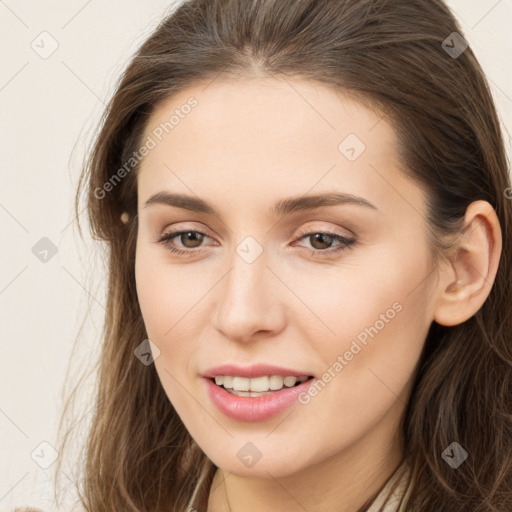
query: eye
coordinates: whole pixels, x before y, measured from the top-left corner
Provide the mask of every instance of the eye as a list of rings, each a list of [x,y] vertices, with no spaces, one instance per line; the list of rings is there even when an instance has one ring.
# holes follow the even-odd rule
[[[183,230],[165,233],[156,241],[166,247],[170,251],[178,254],[189,255],[194,254],[196,248],[200,246],[205,237],[209,238],[205,233],[194,230]],[[170,243],[174,238],[178,238],[184,245],[177,247],[184,247],[185,250],[177,248],[176,246]]]
[[[313,256],[332,254],[344,250],[353,248],[357,244],[357,240],[354,238],[349,238],[333,231],[312,231],[304,233],[299,233],[302,235],[298,240],[307,239],[313,248],[305,247]],[[333,247],[332,245],[335,241],[339,243]]]

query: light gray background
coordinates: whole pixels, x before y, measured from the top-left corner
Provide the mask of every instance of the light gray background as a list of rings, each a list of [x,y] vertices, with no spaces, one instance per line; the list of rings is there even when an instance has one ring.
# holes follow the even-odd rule
[[[74,226],[73,199],[85,146],[113,89],[114,82],[132,53],[156,25],[170,5],[169,1],[155,0],[151,2],[82,0],[44,2],[0,0],[0,169],[1,175],[0,198],[1,256],[0,279],[0,324],[2,329],[0,367],[0,511],[13,510],[15,505],[31,504],[52,511],[52,484],[53,466],[43,470],[31,457],[44,462],[51,454],[51,449],[40,443],[45,441],[56,447],[57,422],[62,405],[62,391],[69,355],[88,304],[91,303],[91,315],[85,326],[77,367],[81,366],[80,357],[94,356],[99,343],[104,301],[104,282],[99,258],[94,255],[95,243],[81,241]],[[512,52],[512,0],[449,0],[449,4],[461,22],[465,35],[486,72],[504,125],[507,148],[510,156],[512,124],[512,73],[510,63]],[[43,237],[48,237],[57,248],[57,253],[46,262],[39,261],[31,249]],[[58,44],[57,50],[44,60],[30,45],[42,52],[50,50],[52,42],[49,36],[39,36],[46,30]],[[83,401],[84,412],[93,404]]]

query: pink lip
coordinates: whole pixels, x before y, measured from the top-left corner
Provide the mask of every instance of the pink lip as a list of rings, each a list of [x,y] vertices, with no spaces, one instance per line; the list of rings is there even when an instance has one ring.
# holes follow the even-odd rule
[[[250,378],[262,376],[266,376],[279,375],[284,377],[289,376],[293,376],[300,377],[313,375],[309,373],[287,368],[264,364],[258,364],[247,367],[242,367],[231,364],[227,364],[219,366],[207,370],[202,377],[211,378],[222,375],[235,376]]]
[[[296,386],[289,388],[284,387],[280,391],[275,391],[270,394],[258,397],[246,397],[234,395],[228,392],[223,388],[219,386],[210,378],[204,378],[207,388],[208,395],[215,406],[226,416],[232,419],[249,422],[262,421],[277,415],[296,403],[300,394],[307,391],[307,389],[316,379],[312,378]],[[279,373],[270,372],[271,375],[279,375]],[[234,373],[226,372],[228,376]],[[263,375],[270,375],[264,372]],[[217,373],[218,376],[224,373]]]

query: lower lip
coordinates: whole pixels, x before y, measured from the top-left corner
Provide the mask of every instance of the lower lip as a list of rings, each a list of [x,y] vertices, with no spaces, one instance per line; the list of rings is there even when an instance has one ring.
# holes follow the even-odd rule
[[[296,403],[300,394],[307,391],[308,387],[312,384],[315,379],[313,378],[291,388],[284,388],[271,394],[265,395],[258,397],[245,397],[232,394],[216,384],[210,378],[205,378],[208,394],[211,400],[221,413],[235,420],[253,422],[258,421],[262,421],[277,415]]]

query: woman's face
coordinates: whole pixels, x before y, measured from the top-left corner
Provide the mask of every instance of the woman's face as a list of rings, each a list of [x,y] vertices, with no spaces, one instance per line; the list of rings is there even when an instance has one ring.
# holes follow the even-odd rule
[[[149,339],[157,346],[155,365],[163,388],[192,437],[217,466],[239,475],[285,476],[342,453],[359,461],[366,445],[365,457],[384,458],[396,434],[422,347],[434,314],[437,273],[427,243],[426,206],[423,189],[400,171],[394,130],[381,116],[325,86],[298,80],[269,80],[215,81],[185,90],[158,107],[147,126],[144,141],[147,147],[138,178],[138,233],[136,257],[137,292]],[[290,377],[314,377],[295,387]],[[228,391],[213,382],[215,374],[219,383],[235,387]],[[240,397],[269,387],[282,388]],[[163,235],[185,231],[162,242]]]

